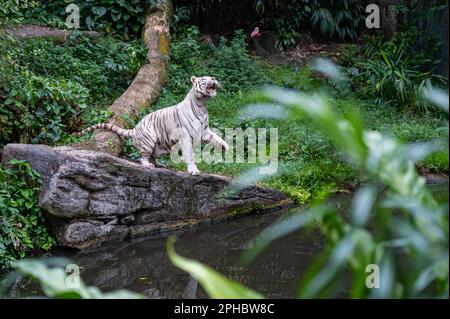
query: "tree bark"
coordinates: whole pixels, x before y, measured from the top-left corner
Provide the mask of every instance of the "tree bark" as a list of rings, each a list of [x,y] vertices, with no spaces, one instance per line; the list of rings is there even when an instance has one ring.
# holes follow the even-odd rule
[[[66,30],[62,30],[57,28],[49,27],[34,25],[29,25],[26,24],[11,28],[1,29],[0,28],[0,32],[4,32],[9,35],[17,39],[21,40],[25,40],[35,38],[43,38],[52,40],[54,43],[61,44],[67,42],[68,39],[72,31]],[[84,35],[89,37],[94,40],[100,38],[101,34],[95,31],[79,31]]]
[[[147,58],[147,62],[142,66],[128,89],[109,107],[114,114],[108,122],[125,128],[126,123],[124,117],[134,117],[138,115],[139,111],[147,107],[156,100],[167,78],[170,35],[170,22],[172,14],[172,4],[170,0],[166,0],[157,5],[148,12],[143,30],[143,39],[148,49]],[[115,133],[107,131],[96,131],[93,136],[90,143],[93,149],[107,152],[114,155],[119,155],[123,146],[124,140]]]

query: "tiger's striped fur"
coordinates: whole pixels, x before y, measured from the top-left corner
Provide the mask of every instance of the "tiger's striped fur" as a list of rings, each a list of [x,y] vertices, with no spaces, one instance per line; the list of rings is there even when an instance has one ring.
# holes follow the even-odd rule
[[[228,151],[229,147],[227,143],[209,129],[209,117],[205,105],[206,100],[216,96],[216,88],[220,86],[219,82],[215,78],[206,76],[198,78],[194,76],[191,78],[192,88],[183,101],[173,106],[158,110],[147,115],[131,130],[127,130],[114,125],[104,123],[93,125],[80,133],[100,129],[111,131],[121,136],[130,137],[134,144],[141,154],[140,163],[145,166],[153,167],[155,163],[155,159],[170,152],[173,146],[180,143],[183,158],[187,165],[187,172],[194,175],[200,174],[194,160],[194,146],[195,140],[199,137],[202,142],[211,143],[215,146],[224,149]]]
[[[127,137],[131,137],[131,130],[124,129],[112,124],[106,123],[99,123],[87,128],[81,132],[79,133],[75,133],[75,135],[79,135],[87,132],[101,129],[102,130],[106,130],[111,131],[119,135],[120,136]]]

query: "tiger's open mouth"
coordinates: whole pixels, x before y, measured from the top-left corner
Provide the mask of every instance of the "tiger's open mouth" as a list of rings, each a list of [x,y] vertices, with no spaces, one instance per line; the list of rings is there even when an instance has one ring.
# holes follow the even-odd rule
[[[216,90],[218,86],[217,82],[212,82],[208,84],[206,88],[206,91],[209,96],[215,96],[216,94]]]

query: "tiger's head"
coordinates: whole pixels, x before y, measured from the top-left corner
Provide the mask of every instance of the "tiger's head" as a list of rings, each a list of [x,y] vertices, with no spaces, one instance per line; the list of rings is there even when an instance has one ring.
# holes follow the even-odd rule
[[[201,99],[202,98],[212,98],[216,96],[216,89],[221,86],[219,82],[213,77],[206,76],[200,77],[191,76],[191,80],[193,87],[194,92],[197,98]]]

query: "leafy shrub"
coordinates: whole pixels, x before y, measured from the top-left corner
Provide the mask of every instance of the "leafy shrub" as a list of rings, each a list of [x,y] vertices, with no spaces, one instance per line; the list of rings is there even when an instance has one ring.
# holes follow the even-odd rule
[[[164,88],[179,98],[184,97],[186,93],[190,90],[191,84],[189,80],[192,75],[200,76],[207,75],[212,75],[219,79],[227,92],[236,92],[263,83],[267,78],[251,57],[250,57],[246,48],[245,36],[242,30],[237,31],[234,37],[231,41],[227,41],[223,36],[220,41],[217,47],[211,42],[201,43],[199,30],[195,27],[181,28],[179,33],[173,34],[171,44],[171,53],[169,67],[169,77]]]
[[[314,26],[318,27],[322,35],[333,37],[335,37],[341,40],[349,40],[356,41],[358,30],[365,19],[365,13],[363,3],[363,1],[357,0],[351,0],[335,1],[331,0],[327,1],[316,1],[314,3],[311,19]]]
[[[145,11],[150,7],[156,4],[158,0],[136,0],[132,1],[118,0],[88,0],[83,5],[83,9],[88,10],[89,14],[85,21],[88,28],[91,29],[103,30],[107,32],[116,31],[126,37],[138,35],[145,22]]]
[[[276,30],[280,39],[277,46],[284,49],[294,46],[301,30],[311,30],[310,25],[312,22],[313,27],[317,28],[321,35],[325,37],[337,38],[342,41],[347,40],[355,41],[359,30],[365,18],[363,2],[359,0],[329,1],[308,0],[300,1],[287,1],[255,0],[255,10],[260,15],[265,16],[270,26]]]
[[[145,14],[146,10],[163,0],[135,0],[131,1],[121,0],[88,0],[75,3],[79,6],[83,19],[80,23],[82,28],[86,28],[92,30],[102,31],[108,33],[117,33],[126,38],[135,37],[140,35],[140,31],[145,22]],[[65,11],[66,6],[74,2],[73,0],[46,0],[41,3],[39,7],[30,11],[28,15],[30,19],[34,19],[41,22],[53,24],[55,23],[61,26],[61,22],[68,15]]]
[[[187,93],[191,87],[190,78],[193,75],[200,76],[200,73],[204,73],[206,69],[201,57],[203,56],[204,52],[200,42],[200,33],[196,27],[187,27],[172,35],[172,40],[170,46],[169,78],[166,82],[165,88],[173,94],[181,97]]]
[[[355,65],[360,69],[359,77],[365,81],[364,86],[367,93],[372,96],[377,97],[378,101],[382,100],[397,104],[404,107],[427,110],[429,105],[426,101],[421,98],[420,93],[425,86],[432,84],[446,85],[446,79],[432,73],[432,68],[422,69],[428,64],[434,64],[430,56],[433,50],[431,46],[429,55],[415,55],[409,41],[411,37],[411,33],[400,33],[395,38],[390,41],[386,41],[381,37],[377,37],[366,40],[366,45],[363,49],[363,59]]]
[[[179,31],[182,26],[188,22],[190,18],[191,12],[189,8],[184,6],[180,6],[182,7],[178,7],[174,8],[174,10],[171,21],[171,29],[172,33],[175,33]]]
[[[296,43],[300,36],[300,32],[305,26],[309,20],[313,7],[312,1],[285,1],[285,3],[281,4],[277,10],[269,10],[268,13],[272,26],[275,30],[279,38],[276,43],[276,47],[282,50],[292,48]],[[259,14],[263,14],[265,10],[259,9],[263,1],[255,1],[255,8]],[[275,2],[276,6],[279,3]]]
[[[3,103],[10,114],[15,112],[7,124],[16,130],[20,130],[20,137],[21,142],[25,142],[53,144],[59,141],[64,131],[71,131],[72,122],[76,117],[85,108],[89,91],[85,88],[77,83],[65,80],[55,80],[31,74],[26,70],[22,74],[18,74],[17,78],[11,84],[12,88],[7,98]]]
[[[67,142],[71,133],[84,123],[89,125],[107,118],[108,113],[103,110],[128,87],[146,55],[146,50],[140,41],[125,43],[109,37],[95,41],[77,33],[72,33],[65,44],[57,45],[46,39],[34,39],[21,42],[4,37],[0,39],[0,96],[0,145],[13,141],[54,144]]]
[[[245,35],[242,30],[238,30],[230,42],[226,41],[225,38],[221,38],[219,46],[217,48],[213,47],[211,50],[212,56],[207,60],[206,65],[209,71],[222,81],[224,86],[228,92],[237,92],[252,86],[257,86],[267,81],[267,78],[260,68],[256,64],[254,60],[250,57],[247,50],[246,51]],[[205,53],[207,57],[210,53],[207,51]]]
[[[0,167],[0,267],[8,267],[12,261],[40,251],[48,251],[55,243],[54,239],[50,236],[45,225],[45,220],[38,205],[38,201],[40,186],[40,176],[24,161],[19,161],[11,160],[12,167],[7,169]]]
[[[140,67],[146,56],[146,50],[141,41],[133,41],[126,43],[110,37],[94,40],[73,31],[66,44],[56,45],[49,40],[41,39],[28,40],[20,44],[12,40],[4,42],[4,54],[10,56],[19,66],[39,75],[69,79],[81,83],[89,89],[96,88],[92,90],[93,99],[97,100],[118,90],[120,91],[127,87]],[[122,93],[118,91],[115,95]]]
[[[327,38],[335,38],[346,41],[355,40],[365,17],[363,1],[357,0],[333,1],[303,0],[263,0],[226,2],[222,1],[174,1],[176,14],[171,28],[178,31],[180,22],[198,26],[203,33],[229,34],[238,29],[250,30],[259,25],[263,31],[271,30],[276,32],[279,38],[275,46],[281,49],[288,49],[294,46],[303,32],[314,31]]]
[[[0,7],[0,28],[6,25],[15,24],[19,23],[23,21],[25,12],[36,6],[37,2],[34,0],[3,0]]]
[[[345,44],[342,49],[339,59],[339,63],[344,67],[352,67],[355,62],[358,58],[360,54],[358,45],[356,44]]]

